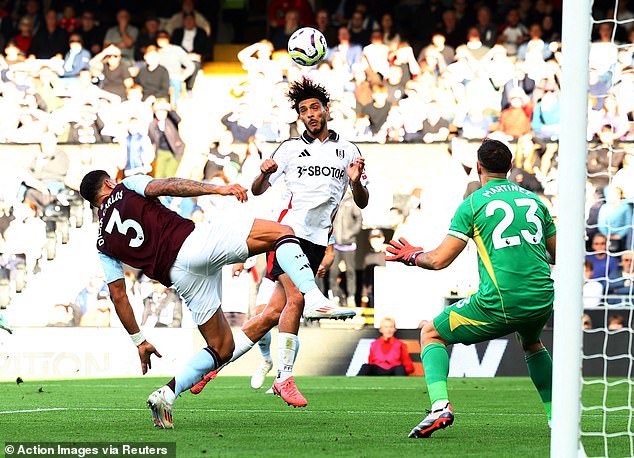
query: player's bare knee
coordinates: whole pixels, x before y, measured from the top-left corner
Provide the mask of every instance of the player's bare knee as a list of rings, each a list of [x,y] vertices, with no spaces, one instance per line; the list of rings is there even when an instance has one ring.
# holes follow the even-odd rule
[[[280,225],[279,228],[278,238],[286,236],[293,236],[295,235],[294,231],[290,226],[286,225]]]
[[[264,327],[270,329],[278,324],[281,315],[281,311],[271,307],[267,307],[261,314],[261,320]]]

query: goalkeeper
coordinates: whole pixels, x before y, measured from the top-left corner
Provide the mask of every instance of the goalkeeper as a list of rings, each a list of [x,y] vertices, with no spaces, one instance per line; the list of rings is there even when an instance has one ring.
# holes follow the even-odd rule
[[[499,141],[486,139],[479,148],[477,168],[482,187],[464,200],[455,213],[447,236],[436,249],[425,253],[422,248],[412,246],[405,239],[391,240],[386,261],[397,261],[431,270],[443,269],[452,263],[465,247],[469,238],[473,239],[477,247],[480,284],[477,292],[447,308],[432,321],[425,324],[421,332],[422,360],[432,407],[430,412],[408,435],[413,438],[427,438],[435,431],[452,425],[454,417],[447,390],[449,359],[446,346],[453,343],[472,344],[497,338],[515,332],[519,334],[530,376],[541,397],[550,423],[551,415],[552,359],[540,340],[541,331],[552,313],[554,292],[549,263],[555,259],[556,243],[556,228],[546,207],[534,194],[507,180],[507,174],[512,166],[512,155],[508,147]]]

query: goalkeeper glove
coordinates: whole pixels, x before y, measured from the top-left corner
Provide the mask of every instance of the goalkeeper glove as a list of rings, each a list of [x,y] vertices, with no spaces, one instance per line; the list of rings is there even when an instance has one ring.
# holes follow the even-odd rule
[[[399,238],[399,241],[391,240],[386,248],[387,252],[393,255],[392,257],[386,255],[385,260],[388,261],[396,261],[401,262],[409,266],[416,266],[416,257],[425,251],[420,247],[413,246],[403,238]]]

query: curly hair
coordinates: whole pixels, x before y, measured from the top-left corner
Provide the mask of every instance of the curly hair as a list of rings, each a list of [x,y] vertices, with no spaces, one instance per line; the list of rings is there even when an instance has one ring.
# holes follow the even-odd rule
[[[320,85],[305,77],[300,80],[294,82],[289,85],[289,90],[287,95],[291,102],[294,110],[299,113],[299,106],[302,101],[313,98],[317,99],[326,107],[330,101],[330,95],[327,91],[324,86]]]

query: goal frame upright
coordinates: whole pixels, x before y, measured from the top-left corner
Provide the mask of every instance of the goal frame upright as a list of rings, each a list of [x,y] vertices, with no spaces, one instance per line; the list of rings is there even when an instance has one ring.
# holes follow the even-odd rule
[[[575,457],[579,456],[581,409],[581,373],[583,336],[582,325],[583,305],[582,301],[585,224],[585,200],[587,141],[587,115],[589,60],[591,29],[591,0],[564,0],[562,19],[562,51],[561,112],[562,127],[559,142],[559,199],[553,353],[553,379],[551,457]]]

